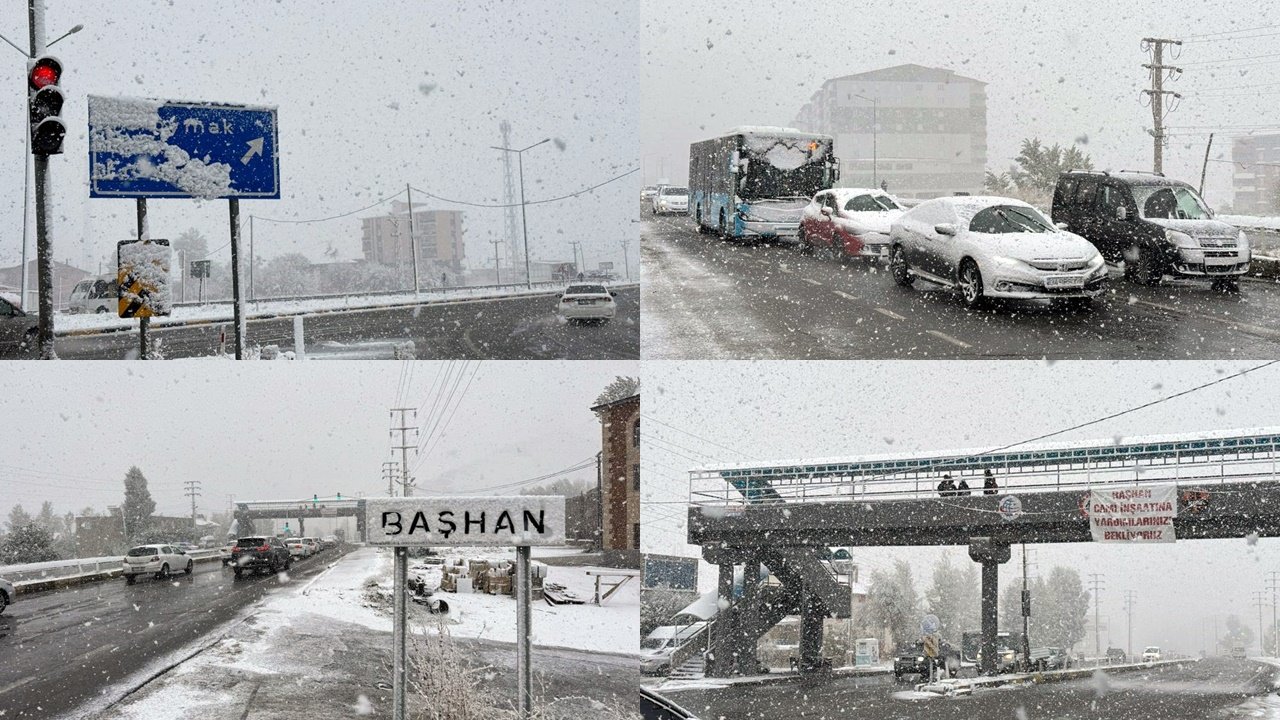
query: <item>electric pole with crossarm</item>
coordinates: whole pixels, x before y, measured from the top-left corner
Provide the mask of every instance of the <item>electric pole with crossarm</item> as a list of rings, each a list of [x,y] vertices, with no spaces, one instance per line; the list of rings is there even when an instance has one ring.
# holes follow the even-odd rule
[[[1164,81],[1182,73],[1182,68],[1164,64],[1164,45],[1181,46],[1182,42],[1178,40],[1148,37],[1143,39],[1142,44],[1143,50],[1152,53],[1151,62],[1143,65],[1150,73],[1152,88],[1141,91],[1150,98],[1153,120],[1153,128],[1150,132],[1153,137],[1153,171],[1158,174],[1162,173],[1163,161],[1164,130],[1163,125],[1165,110],[1165,96],[1169,95],[1176,99],[1181,99],[1182,95],[1164,89]]]

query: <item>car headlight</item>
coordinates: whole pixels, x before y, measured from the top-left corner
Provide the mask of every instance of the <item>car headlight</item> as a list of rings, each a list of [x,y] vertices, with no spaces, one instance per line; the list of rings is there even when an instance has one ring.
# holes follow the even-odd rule
[[[1018,259],[1005,256],[993,256],[991,259],[993,263],[997,266],[1013,269],[1025,269],[1026,263]]]
[[[1095,270],[1105,266],[1105,259],[1099,254],[1095,254],[1088,262],[1088,269]]]
[[[917,662],[923,662],[925,658],[922,656],[916,658]]]
[[[1175,246],[1181,248],[1199,248],[1198,242],[1188,234],[1173,230],[1165,229],[1165,236],[1166,240]]]
[[[1238,235],[1238,247],[1241,252],[1250,250],[1249,239],[1245,232],[1241,230]]]

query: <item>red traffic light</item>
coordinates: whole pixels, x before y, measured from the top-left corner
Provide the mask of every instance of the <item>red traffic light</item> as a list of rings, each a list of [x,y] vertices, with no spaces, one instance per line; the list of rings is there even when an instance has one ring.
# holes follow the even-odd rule
[[[59,81],[62,70],[60,62],[51,57],[46,56],[37,59],[32,63],[29,73],[29,85],[32,90],[39,90],[50,85],[56,85]]]

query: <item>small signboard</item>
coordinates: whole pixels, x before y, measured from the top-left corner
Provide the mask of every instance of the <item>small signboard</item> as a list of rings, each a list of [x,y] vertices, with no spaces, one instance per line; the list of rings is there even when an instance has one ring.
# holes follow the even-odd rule
[[[403,497],[366,499],[367,544],[383,546],[544,546],[565,544],[565,499],[561,496],[477,496],[473,497]]]
[[[90,198],[280,198],[276,108],[170,101],[135,98],[89,96],[88,101],[90,185]]]
[[[643,560],[642,584],[644,588],[656,588],[697,592],[699,562],[698,558],[651,554],[644,554]]]
[[[1015,520],[1023,515],[1022,503],[1018,497],[1014,495],[1006,495],[999,500],[998,505],[998,510],[1003,519],[1007,521]]]
[[[1174,521],[1177,515],[1177,488],[1172,485],[1162,485],[1090,490],[1089,517],[1094,542],[1156,543],[1176,541]]]
[[[198,260],[190,262],[190,277],[197,279],[207,279],[211,277],[211,260]]]
[[[120,318],[144,318],[170,315],[172,302],[169,284],[171,253],[168,240],[158,239],[154,240],[131,240],[118,242],[118,313]]]
[[[923,636],[923,645],[924,653],[927,657],[934,658],[938,657],[939,645],[939,639],[937,635],[931,634]]]

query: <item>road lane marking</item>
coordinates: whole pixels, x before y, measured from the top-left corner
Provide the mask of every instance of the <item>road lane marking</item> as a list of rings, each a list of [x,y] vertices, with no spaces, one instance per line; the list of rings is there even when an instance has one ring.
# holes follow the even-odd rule
[[[835,290],[833,293],[845,299],[850,300],[857,300],[858,298],[854,296],[839,290]]]
[[[1280,340],[1280,332],[1274,329],[1241,322],[1225,317],[1218,317],[1196,312],[1192,312],[1176,307],[1137,298],[1133,298],[1132,303],[1144,305],[1165,311],[1174,314],[1192,317],[1216,323],[1223,323],[1245,333],[1272,340]]]
[[[804,281],[813,285],[818,286],[822,286],[824,283],[808,278],[803,278]]]
[[[781,272],[789,274],[793,274],[793,271],[785,267],[780,265],[778,268]]]
[[[926,330],[927,333],[959,347],[963,349],[968,349],[972,347],[971,345],[939,331],[935,330]]]
[[[875,308],[876,312],[880,313],[895,320],[902,321],[906,319],[905,317],[884,308]]]

